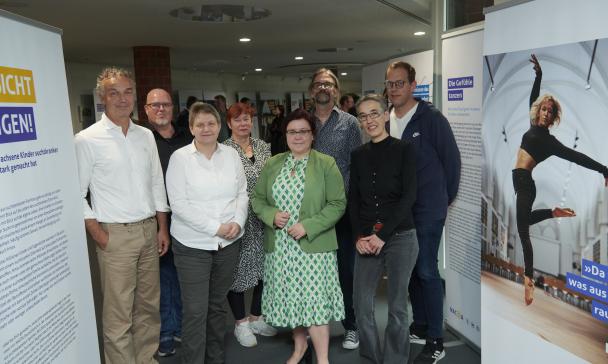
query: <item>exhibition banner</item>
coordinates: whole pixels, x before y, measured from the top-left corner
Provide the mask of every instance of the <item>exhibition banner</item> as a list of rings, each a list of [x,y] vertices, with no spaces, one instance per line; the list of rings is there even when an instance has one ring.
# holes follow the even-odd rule
[[[450,206],[445,228],[445,262],[446,302],[444,316],[447,324],[477,346],[481,346],[480,287],[480,234],[481,230],[479,201],[481,193],[481,139],[482,65],[481,61],[483,33],[478,29],[467,33],[444,37],[442,45],[443,105],[443,113],[449,121],[460,151],[462,164],[459,190],[456,199]]]
[[[605,167],[608,163],[608,149],[605,142],[608,131],[604,117],[608,112],[608,28],[604,25],[608,2],[596,0],[574,3],[564,0],[536,0],[486,11],[486,31],[484,35],[484,112],[482,133],[484,162],[482,181],[482,358],[485,363],[537,363],[541,362],[590,363],[608,362],[608,283],[605,276],[608,268],[608,193]],[[537,17],[551,8],[551,17]]]
[[[484,151],[482,264],[483,306],[490,314],[504,318],[513,325],[535,334],[535,339],[547,345],[558,346],[584,360],[595,363],[607,361],[606,346],[608,335],[604,308],[608,300],[608,288],[605,277],[606,272],[608,235],[608,192],[602,172],[608,162],[608,149],[605,142],[608,128],[602,115],[608,115],[608,38],[556,46],[485,56],[485,82],[483,139]],[[500,327],[486,325],[484,319],[484,337],[493,335]],[[532,281],[526,302],[525,266]],[[551,125],[543,113],[546,108],[552,112],[555,122]],[[534,90],[535,81],[541,88]]]
[[[0,183],[4,192],[0,195],[0,363],[99,363],[99,355],[86,241],[78,182],[67,87],[60,32],[58,30],[0,10],[0,135]]]

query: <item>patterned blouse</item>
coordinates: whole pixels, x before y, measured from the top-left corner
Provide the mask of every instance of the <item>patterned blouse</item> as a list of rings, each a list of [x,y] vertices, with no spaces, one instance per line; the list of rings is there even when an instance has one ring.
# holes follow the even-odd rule
[[[250,198],[247,221],[244,227],[245,231],[241,241],[240,254],[238,263],[235,271],[233,283],[230,290],[234,292],[243,292],[257,285],[259,280],[263,279],[264,253],[263,249],[264,231],[264,226],[254,213],[251,207],[251,195],[256,185],[259,176],[266,162],[271,157],[270,145],[262,140],[255,138],[250,138],[250,144],[253,150],[253,159],[247,157],[241,147],[230,137],[222,143],[233,148],[239,153],[244,169],[247,181],[247,191]]]

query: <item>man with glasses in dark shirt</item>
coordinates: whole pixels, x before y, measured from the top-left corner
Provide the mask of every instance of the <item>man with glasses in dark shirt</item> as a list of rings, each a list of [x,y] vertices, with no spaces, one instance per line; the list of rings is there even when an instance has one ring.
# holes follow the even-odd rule
[[[416,152],[417,192],[413,212],[419,248],[418,258],[409,283],[409,291],[413,314],[413,323],[410,327],[410,342],[425,345],[423,350],[415,359],[414,363],[435,363],[445,356],[443,344],[443,287],[438,268],[438,253],[448,206],[455,198],[458,190],[461,164],[459,151],[448,120],[431,104],[413,96],[416,87],[415,70],[409,63],[399,61],[390,64],[386,72],[386,90],[393,107],[390,113],[390,136],[412,143]]]
[[[313,148],[334,158],[341,173],[345,184],[345,190],[348,196],[350,158],[351,152],[362,143],[361,132],[356,118],[337,107],[336,103],[340,95],[340,84],[334,73],[330,69],[322,68],[314,73],[308,90],[314,103],[313,112],[316,118],[316,133]],[[345,349],[356,349],[359,345],[359,338],[353,306],[353,277],[355,250],[350,221],[346,212],[336,226],[336,231],[339,248],[337,252],[339,277],[344,299],[345,313],[345,318],[342,322],[345,329],[345,335],[342,345]]]
[[[166,254],[160,257],[159,265],[160,271],[160,316],[161,320],[160,341],[158,352],[159,357],[175,355],[174,341],[181,341],[181,324],[182,310],[179,283],[171,249],[169,249]],[[168,92],[162,89],[153,89],[148,93],[145,108],[146,115],[152,128],[158,151],[164,178],[171,154],[176,150],[190,143],[193,138],[189,130],[185,130],[172,123],[173,109],[172,99]],[[170,213],[167,224],[170,225]]]

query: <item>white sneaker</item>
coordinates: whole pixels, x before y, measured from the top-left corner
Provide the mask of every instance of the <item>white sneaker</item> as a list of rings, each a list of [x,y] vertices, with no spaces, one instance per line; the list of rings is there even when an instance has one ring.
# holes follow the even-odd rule
[[[249,322],[249,326],[254,334],[257,334],[263,336],[275,336],[277,333],[277,329],[271,326],[266,323],[263,317],[259,317],[257,320]]]
[[[250,327],[248,322],[244,322],[239,324],[235,326],[234,334],[237,340],[242,346],[247,347],[253,347],[257,345],[257,341]]]
[[[353,350],[358,348],[359,346],[359,336],[357,331],[353,330],[346,330],[343,341],[342,346],[345,349]]]

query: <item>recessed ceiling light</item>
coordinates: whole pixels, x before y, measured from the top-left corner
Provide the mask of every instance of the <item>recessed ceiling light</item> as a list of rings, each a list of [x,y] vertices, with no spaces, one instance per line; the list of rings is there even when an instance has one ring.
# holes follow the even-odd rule
[[[426,34],[424,31],[418,31],[413,34],[416,36],[422,36]]]
[[[294,59],[297,60],[303,60],[303,56],[295,56]]]
[[[342,76],[346,76],[349,74],[346,72],[341,72],[340,75]]]
[[[256,73],[257,72],[261,72],[262,70],[262,68],[255,68]]]
[[[246,37],[242,37],[244,38],[240,38],[239,41],[239,42],[246,43],[251,41],[251,39]]]
[[[269,17],[272,13],[270,10],[253,6],[223,4],[221,5],[213,4],[207,5],[197,5],[196,7],[188,6],[171,10],[168,14],[181,20],[208,23],[239,23],[259,20]]]

